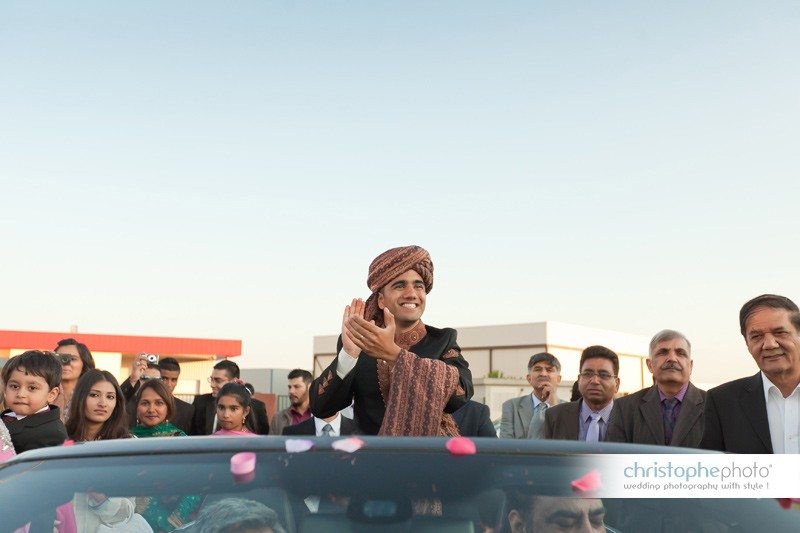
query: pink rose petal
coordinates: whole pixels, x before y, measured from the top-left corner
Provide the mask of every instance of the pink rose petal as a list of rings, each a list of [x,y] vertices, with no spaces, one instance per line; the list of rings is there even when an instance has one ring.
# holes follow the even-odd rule
[[[63,446],[71,446],[75,444],[75,441],[71,439],[70,439],[63,441]]]
[[[285,447],[287,452],[292,453],[300,453],[305,452],[309,450],[314,446],[314,442],[310,440],[304,439],[287,439],[285,442]]]
[[[599,471],[595,469],[581,477],[571,482],[572,490],[583,492],[594,492],[601,488],[602,485]]]
[[[475,443],[471,439],[464,437],[453,437],[447,441],[446,446],[447,449],[451,454],[460,456],[467,455],[473,455],[477,452]]]
[[[362,440],[356,437],[349,437],[351,438],[342,439],[334,441],[331,445],[332,448],[341,451],[348,453],[353,453],[358,450],[362,448],[365,444]]]
[[[254,472],[256,467],[256,454],[252,452],[241,452],[232,456],[230,460],[230,470],[233,475],[245,475]]]

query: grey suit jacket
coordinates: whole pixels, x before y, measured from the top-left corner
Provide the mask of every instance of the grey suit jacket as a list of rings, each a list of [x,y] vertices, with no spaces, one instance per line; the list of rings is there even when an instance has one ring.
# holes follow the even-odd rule
[[[530,394],[503,402],[500,434],[500,438],[529,439],[544,438],[544,412],[537,416],[537,420],[532,422],[534,412],[533,405],[533,401]],[[556,396],[556,405],[564,402]]]
[[[665,436],[659,394],[655,384],[630,395],[620,398],[615,401],[605,441],[644,444],[665,445]],[[704,407],[706,392],[689,383],[674,430],[670,446],[698,448],[703,435],[704,423]]]

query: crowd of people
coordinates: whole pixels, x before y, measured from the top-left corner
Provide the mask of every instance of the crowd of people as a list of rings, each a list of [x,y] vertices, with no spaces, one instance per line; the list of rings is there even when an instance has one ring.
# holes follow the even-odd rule
[[[387,250],[370,263],[367,284],[371,293],[367,301],[355,298],[344,309],[336,358],[315,380],[309,371],[297,369],[288,374],[289,407],[276,413],[269,423],[265,404],[254,397],[253,387],[241,381],[239,367],[229,359],[216,363],[209,378],[211,393],[196,396],[190,405],[173,395],[181,371],[176,358],[139,355],[122,385],[109,371],[96,369],[90,348],[72,338],[60,341],[53,351],[32,350],[10,358],[1,369],[5,408],[0,421],[1,458],[38,448],[63,444],[68,438],[76,442],[125,438],[264,435],[313,435],[334,437],[352,434],[399,436],[496,436],[487,406],[471,400],[473,389],[470,369],[458,346],[454,329],[432,327],[422,322],[427,296],[433,285],[433,264],[428,252],[416,245]],[[646,361],[654,385],[620,398],[619,357],[610,347],[591,346],[582,351],[573,399],[564,402],[557,394],[562,375],[559,359],[546,351],[531,356],[526,370],[531,393],[503,403],[499,437],[513,439],[556,439],[654,444],[747,453],[800,453],[800,310],[788,297],[766,294],[748,301],[740,311],[740,331],[760,372],[703,392],[691,383],[692,360],[690,339],[676,330],[666,329],[653,336]],[[196,511],[200,497],[188,495],[178,500],[107,498],[98,493],[75,498],[67,512],[79,524],[129,519],[135,511],[157,530],[175,529]]]

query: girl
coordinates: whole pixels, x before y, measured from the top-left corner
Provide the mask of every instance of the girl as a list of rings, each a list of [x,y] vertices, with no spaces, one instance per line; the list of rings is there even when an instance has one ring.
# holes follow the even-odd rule
[[[65,359],[63,361],[70,360],[66,363],[62,362],[62,370],[61,391],[55,402],[61,410],[62,421],[66,423],[68,419],[71,405],[71,399],[78,380],[81,376],[90,370],[95,369],[95,363],[92,354],[86,345],[72,338],[67,338],[58,342],[54,352]]]
[[[142,438],[173,436],[187,436],[184,432],[168,421],[175,412],[175,403],[172,395],[160,379],[151,379],[144,382],[139,389],[136,396],[137,414],[137,425],[130,431],[134,436]],[[171,531],[189,522],[201,501],[200,496],[190,495],[169,497],[146,497],[136,498],[136,512],[142,515],[154,531]]]
[[[66,427],[68,435],[76,442],[125,438],[131,437],[127,429],[123,395],[119,385],[115,378],[110,372],[93,369],[89,369],[78,379],[73,391],[68,420]],[[96,531],[101,524],[126,528],[133,531],[149,530],[143,528],[143,518],[134,514],[135,503],[132,498],[108,497],[101,493],[91,492],[78,492],[71,502],[58,508],[57,517],[60,524],[59,531],[72,531],[67,524],[75,524],[75,531]]]
[[[251,393],[245,386],[243,381],[236,379],[223,386],[217,394],[216,405],[216,416],[220,429],[212,434],[216,436],[245,436],[254,434],[247,426],[248,417],[251,412]]]

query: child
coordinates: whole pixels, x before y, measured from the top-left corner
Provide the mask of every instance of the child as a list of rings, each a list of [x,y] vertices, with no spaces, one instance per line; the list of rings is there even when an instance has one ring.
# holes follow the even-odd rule
[[[224,385],[217,394],[216,403],[216,416],[220,429],[212,434],[216,436],[242,436],[253,435],[252,431],[247,427],[247,418],[251,411],[251,392],[246,388],[241,380],[235,380]]]
[[[50,352],[34,350],[10,358],[2,369],[2,379],[5,389],[5,404],[9,408],[2,412],[2,420],[8,429],[15,449],[19,453],[38,448],[61,445],[67,438],[66,429],[60,418],[60,412],[57,406],[49,405],[58,397],[62,370],[60,361]]]

